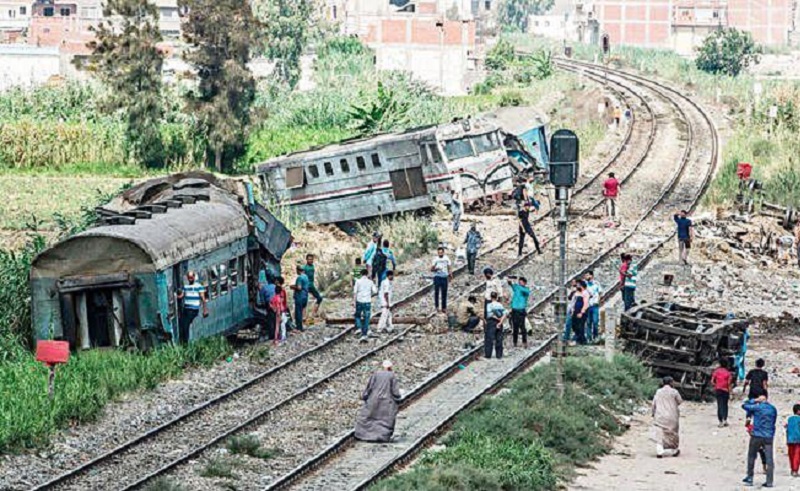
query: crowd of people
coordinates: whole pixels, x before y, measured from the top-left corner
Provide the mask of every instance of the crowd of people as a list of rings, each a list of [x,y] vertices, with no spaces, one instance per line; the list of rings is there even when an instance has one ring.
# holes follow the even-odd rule
[[[765,476],[763,487],[770,488],[774,486],[774,447],[777,430],[778,410],[769,400],[769,373],[765,369],[766,363],[764,359],[757,359],[754,368],[747,372],[742,387],[741,393],[744,400],[742,406],[744,411],[743,426],[749,437],[746,464],[746,475],[742,482],[746,486],[753,486],[756,460],[760,460]],[[657,458],[680,455],[680,440],[679,436],[680,418],[680,406],[683,401],[678,391],[673,386],[674,382],[671,377],[665,377],[662,381],[662,386],[656,393],[652,403],[653,427]],[[729,402],[734,396],[734,389],[738,381],[737,372],[729,370],[729,360],[721,359],[718,367],[712,372],[711,383],[716,398],[718,427],[729,427]],[[800,404],[794,404],[791,410],[791,414],[784,425],[791,476],[796,477],[800,476]]]

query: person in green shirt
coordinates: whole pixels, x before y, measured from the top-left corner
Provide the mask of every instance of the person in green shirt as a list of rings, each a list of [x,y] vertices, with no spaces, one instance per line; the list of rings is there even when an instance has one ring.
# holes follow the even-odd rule
[[[530,295],[530,290],[527,286],[527,279],[524,277],[519,277],[516,284],[511,277],[508,281],[512,291],[510,320],[512,325],[512,336],[513,346],[516,347],[519,335],[521,333],[524,348],[528,347],[525,323],[527,312],[527,306]]]
[[[315,298],[316,302],[313,312],[314,315],[317,315],[320,305],[323,300],[323,297],[315,286],[315,265],[314,267],[315,256],[310,253],[306,255],[306,264],[302,267],[308,279],[308,292]]]

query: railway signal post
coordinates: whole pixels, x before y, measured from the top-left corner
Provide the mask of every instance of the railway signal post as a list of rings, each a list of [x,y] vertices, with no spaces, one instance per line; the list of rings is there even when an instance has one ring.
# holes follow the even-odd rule
[[[557,221],[559,232],[559,291],[558,300],[555,304],[555,315],[559,329],[563,329],[566,323],[567,305],[567,289],[566,285],[567,267],[567,238],[569,191],[576,185],[579,168],[579,140],[575,133],[569,130],[561,129],[552,134],[550,144],[551,151],[550,172],[549,177],[551,184],[555,186],[555,194],[558,211]],[[559,395],[563,396],[564,389],[563,378],[563,360],[566,354],[566,345],[562,335],[558,335],[557,340],[557,388]]]

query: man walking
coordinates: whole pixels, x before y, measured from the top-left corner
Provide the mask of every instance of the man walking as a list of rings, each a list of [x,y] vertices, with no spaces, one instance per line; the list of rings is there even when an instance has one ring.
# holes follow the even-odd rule
[[[530,295],[530,290],[527,286],[527,279],[524,277],[519,277],[516,285],[511,278],[507,280],[512,290],[511,309],[512,339],[513,347],[517,347],[518,335],[521,334],[524,349],[528,347],[527,334],[525,323],[527,315],[527,306]]]
[[[372,239],[366,248],[362,256],[363,264],[366,265],[370,278],[374,278],[374,272],[372,266],[373,259],[382,238],[380,232],[375,231],[373,234]]]
[[[456,233],[458,232],[462,215],[463,208],[463,204],[460,197],[459,193],[455,190],[451,190],[451,196],[450,209],[452,214],[453,226],[453,232]]]
[[[451,277],[451,262],[444,252],[444,247],[439,246],[437,250],[437,255],[433,260],[431,270],[434,274],[433,280],[434,284],[434,297],[436,310],[445,313],[447,308],[448,281]]]
[[[623,285],[622,294],[625,312],[629,310],[635,305],[635,297],[638,275],[638,266],[633,264],[631,254],[624,253],[622,256],[622,263],[620,267],[620,281]]]
[[[391,333],[393,329],[391,307],[393,288],[393,282],[394,272],[390,270],[387,272],[385,280],[380,285],[378,294],[380,299],[381,311],[381,316],[379,320],[378,331],[381,332]]]
[[[712,373],[711,382],[714,388],[717,404],[717,414],[719,423],[718,427],[724,427],[728,426],[728,405],[733,385],[733,374],[727,368],[727,363],[725,359],[720,359],[718,368]]]
[[[361,334],[360,341],[365,343],[368,339],[371,313],[372,294],[376,292],[376,288],[372,280],[369,278],[367,270],[363,269],[361,273],[361,277],[356,282],[354,286],[355,324],[357,329],[359,329]]]
[[[494,272],[492,268],[486,267],[483,271],[486,280],[485,284],[484,299],[484,319],[488,319],[488,306],[492,301],[492,292],[497,294],[498,301],[502,302],[504,298],[504,294],[502,281],[498,278],[494,278]]]
[[[398,382],[392,370],[393,363],[389,360],[385,360],[382,364],[383,369],[372,374],[361,397],[364,403],[357,416],[354,435],[357,440],[369,442],[389,442],[393,434],[401,396]]]
[[[309,287],[309,281],[304,268],[298,265],[296,269],[297,275],[295,283],[291,288],[294,292],[293,298],[294,302],[295,326],[298,331],[303,332],[303,313],[308,303]]]
[[[656,442],[656,450],[658,459],[667,456],[678,456],[680,452],[679,447],[679,426],[680,412],[679,407],[683,401],[679,393],[672,386],[673,378],[668,376],[663,378],[661,388],[656,391],[652,406],[652,413],[654,420],[654,438]]]
[[[615,177],[615,173],[612,172],[608,174],[608,178],[603,182],[603,194],[605,202],[607,216],[610,224],[616,223],[617,215],[617,200],[620,188],[620,183]]]
[[[594,279],[593,271],[588,271],[584,277],[586,284],[586,290],[589,296],[589,306],[587,311],[586,328],[586,337],[589,342],[593,342],[598,338],[599,332],[599,303],[602,289],[598,283]]]
[[[748,416],[753,418],[753,430],[749,439],[747,462],[747,474],[743,481],[746,486],[753,486],[754,465],[759,451],[763,450],[766,461],[766,481],[762,487],[773,488],[774,480],[774,469],[773,446],[777,416],[777,409],[767,401],[767,395],[763,395],[754,400],[750,399],[742,405]]]
[[[586,331],[585,327],[589,301],[588,294],[586,291],[586,284],[584,280],[579,280],[576,285],[576,289],[572,314],[572,321],[571,326],[576,338],[576,342],[580,345],[584,345],[587,343],[586,336]]]
[[[762,357],[756,360],[756,368],[749,371],[746,375],[743,388],[743,392],[747,391],[749,385],[748,399],[756,399],[761,396],[768,396],[769,374],[765,369],[764,371],[765,361]]]
[[[187,275],[187,281],[182,288],[177,294],[177,298],[184,301],[179,322],[178,341],[182,343],[188,343],[190,339],[190,327],[195,318],[199,315],[202,306],[203,318],[209,315],[205,293],[205,287],[200,283],[196,281],[196,275],[194,271],[189,271]]]
[[[373,265],[376,271],[377,283],[378,288],[380,288],[382,282],[387,276],[389,271],[393,272],[396,268],[396,260],[393,252],[390,248],[390,244],[388,240],[383,240],[382,247],[378,248],[375,256],[373,259]],[[391,270],[388,268],[391,262]]]
[[[470,275],[475,275],[475,266],[477,257],[483,241],[481,234],[477,229],[477,223],[473,221],[468,232],[464,242],[466,246],[466,254],[468,271]]]
[[[315,265],[314,267],[315,257],[313,254],[306,254],[306,263],[303,267],[304,272],[308,280],[308,291],[315,299],[316,303],[313,312],[314,316],[317,314],[321,303],[323,301],[323,297],[315,286]]]
[[[674,215],[674,220],[677,226],[677,234],[679,249],[679,258],[684,264],[688,265],[688,256],[694,234],[693,225],[692,221],[687,216],[688,212],[685,210],[681,210],[679,214]]]
[[[496,292],[492,292],[491,301],[487,308],[488,312],[486,320],[486,324],[484,344],[484,352],[485,358],[492,359],[492,352],[494,351],[496,358],[501,359],[503,356],[503,323],[506,318],[506,312],[502,305],[498,300],[498,296]]]
[[[540,245],[529,220],[530,216],[531,204],[526,201],[518,214],[519,222],[518,231],[519,235],[518,246],[518,256],[522,255],[523,248],[526,234],[530,236],[533,240],[537,253],[541,254]]]

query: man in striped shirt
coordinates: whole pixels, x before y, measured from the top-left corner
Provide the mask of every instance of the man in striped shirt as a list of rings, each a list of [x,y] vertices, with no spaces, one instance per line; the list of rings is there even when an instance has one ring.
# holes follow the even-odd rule
[[[177,295],[178,300],[183,300],[183,306],[179,321],[179,341],[183,343],[188,343],[190,336],[190,326],[199,313],[202,306],[203,317],[209,316],[205,294],[205,287],[200,283],[196,281],[196,275],[194,271],[190,271],[187,275],[187,281]]]

